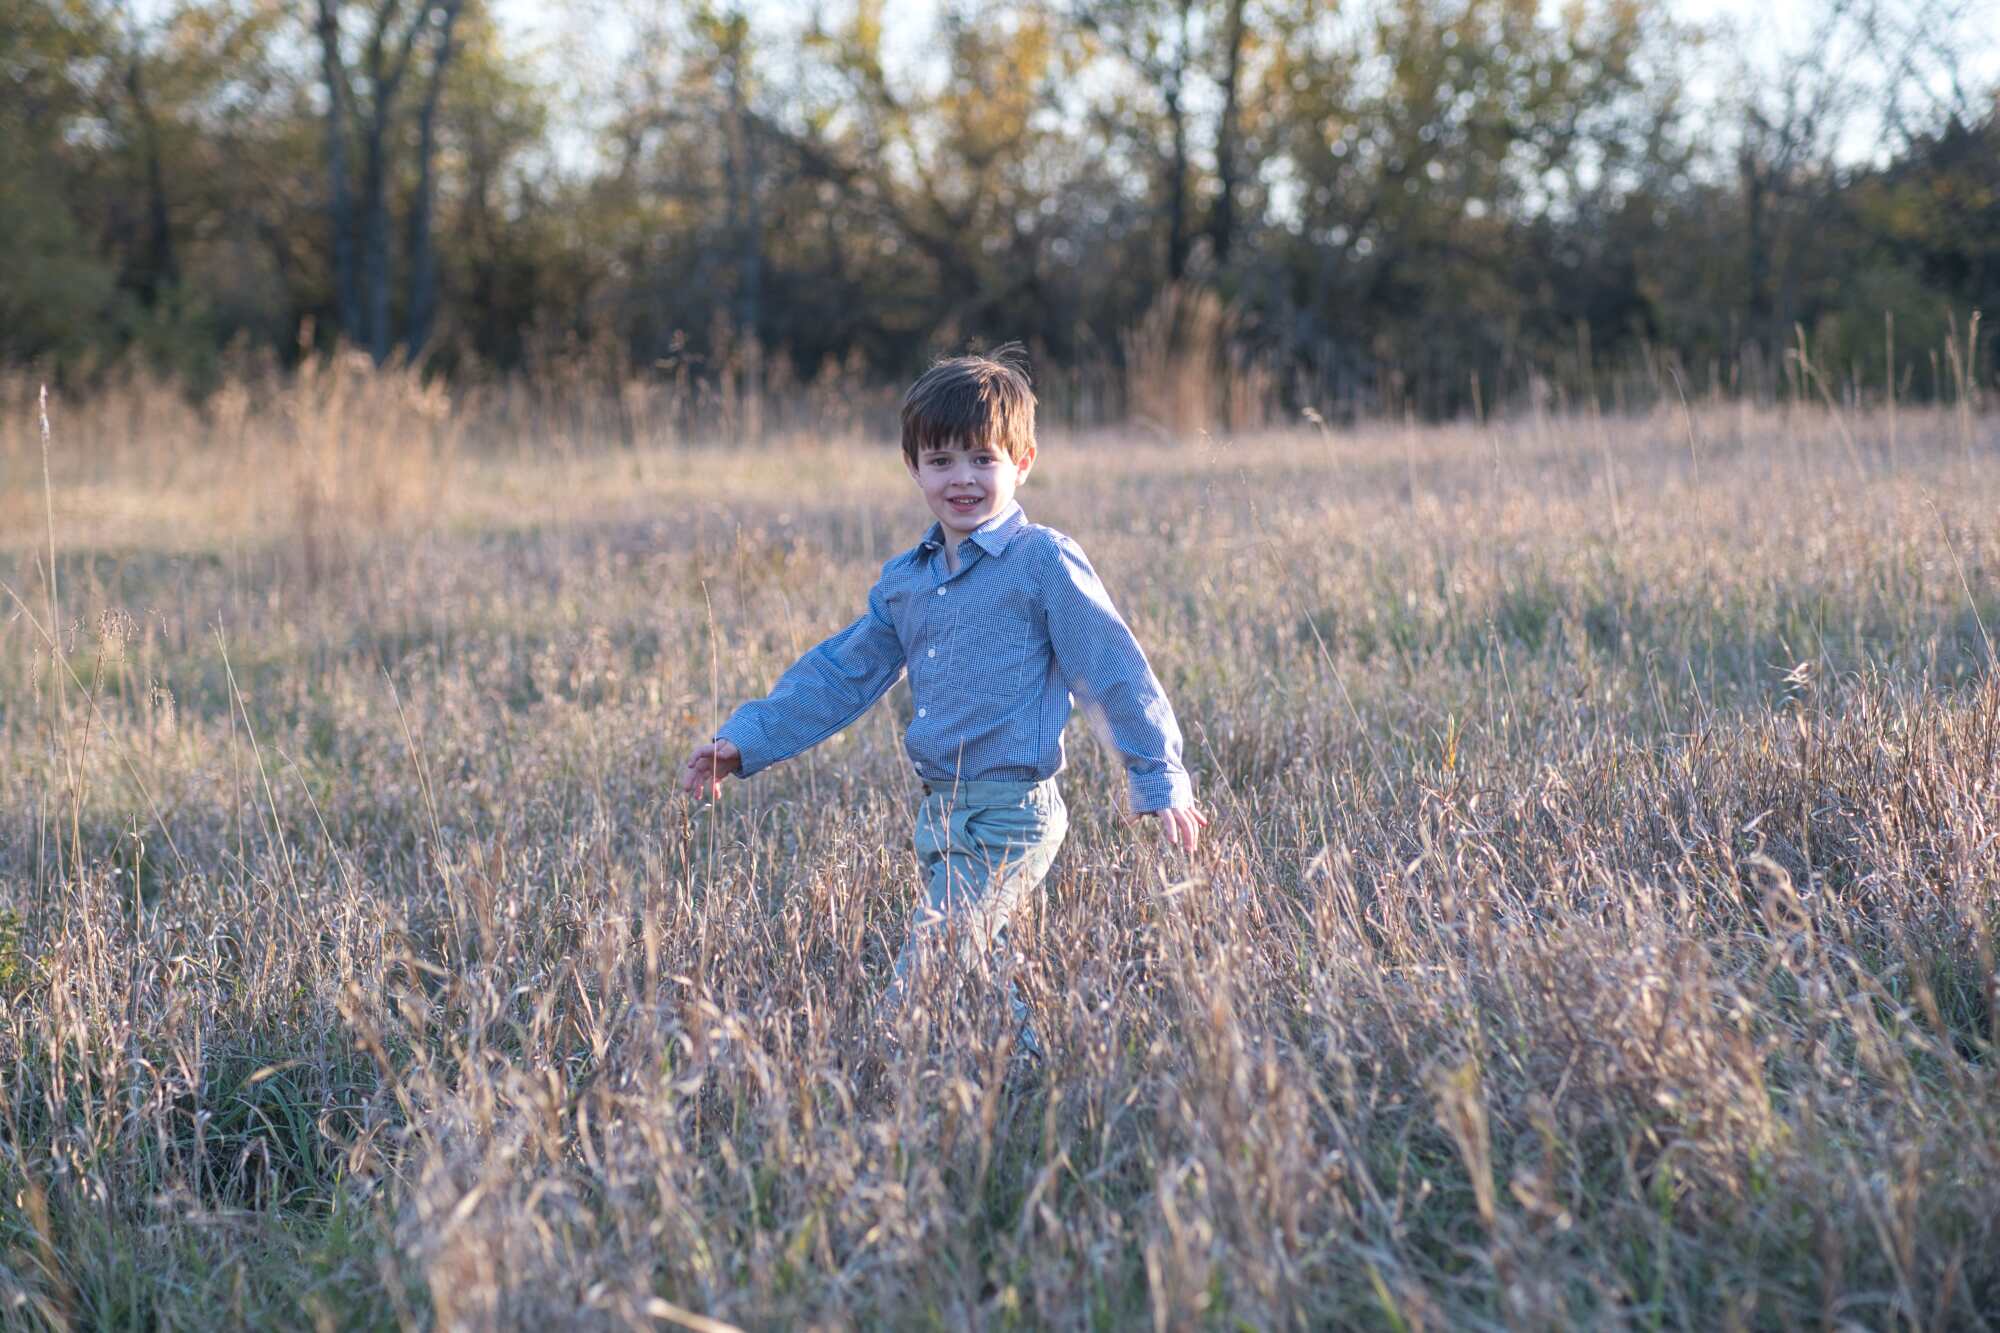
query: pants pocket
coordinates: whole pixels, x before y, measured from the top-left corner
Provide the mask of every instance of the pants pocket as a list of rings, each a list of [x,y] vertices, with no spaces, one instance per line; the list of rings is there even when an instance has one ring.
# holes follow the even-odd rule
[[[913,845],[919,857],[928,861],[948,854],[953,848],[957,812],[952,810],[942,797],[932,796],[926,798],[919,804],[913,831]]]
[[[968,811],[965,826],[966,845],[963,850],[975,854],[982,854],[991,860],[1017,860],[1053,838],[1059,840],[1066,830],[1066,817],[1058,798],[1054,801],[1032,798],[1017,806],[986,807]]]

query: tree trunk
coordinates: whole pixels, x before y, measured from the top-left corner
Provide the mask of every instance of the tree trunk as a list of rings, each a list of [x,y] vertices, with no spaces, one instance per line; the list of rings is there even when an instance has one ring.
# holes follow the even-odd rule
[[[352,343],[361,342],[361,309],[356,275],[354,222],[347,163],[347,127],[349,100],[346,72],[339,50],[338,0],[319,0],[318,33],[321,45],[322,72],[327,92],[327,151],[329,182],[328,215],[332,241],[336,317],[341,335]]]
[[[363,149],[361,262],[364,306],[363,344],[378,364],[386,361],[390,351],[390,295],[389,214],[387,192],[387,114],[378,104],[364,132]]]
[[[1209,229],[1215,261],[1219,267],[1227,261],[1233,241],[1234,215],[1234,193],[1237,183],[1237,150],[1239,107],[1239,81],[1245,32],[1246,0],[1231,0],[1225,34],[1224,71],[1222,83],[1223,100],[1216,138],[1218,193],[1211,216]]]
[[[405,336],[406,359],[413,363],[429,340],[435,321],[437,302],[437,264],[431,233],[434,190],[435,120],[447,70],[454,53],[454,28],[462,7],[462,0],[441,0],[438,43],[419,117],[418,181],[409,219],[408,248],[410,271],[410,297]]]
[[[430,3],[425,0],[403,28],[385,66],[385,49],[401,8],[400,0],[379,0],[365,53],[370,90],[369,114],[362,128],[363,148],[361,247],[360,265],[364,311],[363,343],[377,365],[386,361],[395,345],[391,315],[391,271],[389,197],[390,137],[400,85],[409,66],[415,42],[428,21]]]
[[[143,304],[152,308],[165,291],[178,284],[178,271],[162,163],[158,123],[147,100],[143,85],[141,61],[135,51],[127,70],[127,91],[143,134],[147,188],[147,233],[144,266],[136,284]]]
[[[1770,337],[1770,239],[1768,233],[1768,182],[1762,169],[1746,152],[1739,161],[1745,210],[1745,254],[1746,320],[1751,340],[1762,344]]]
[[[735,321],[741,336],[756,338],[761,314],[761,214],[759,205],[757,144],[754,129],[746,112],[743,88],[744,39],[739,31],[727,57],[728,83],[725,134],[725,177],[730,225],[738,254]]]
[[[1177,75],[1163,92],[1171,129],[1171,148],[1167,169],[1167,211],[1168,217],[1167,278],[1169,282],[1178,282],[1184,274],[1187,264],[1189,245],[1185,217],[1186,212],[1187,158],[1185,119]]]
[[[1192,0],[1181,0],[1178,9],[1178,33],[1173,65],[1168,72],[1163,94],[1170,127],[1171,143],[1168,190],[1168,228],[1167,280],[1177,283],[1185,273],[1190,247],[1187,219],[1188,154],[1186,112],[1183,101],[1188,66]]]
[[[723,111],[723,159],[729,231],[737,253],[734,323],[741,358],[739,383],[741,428],[745,441],[760,440],[762,433],[761,293],[762,241],[759,196],[757,138],[746,103],[744,84],[749,25],[740,13],[731,16],[723,67],[726,72],[726,101]]]

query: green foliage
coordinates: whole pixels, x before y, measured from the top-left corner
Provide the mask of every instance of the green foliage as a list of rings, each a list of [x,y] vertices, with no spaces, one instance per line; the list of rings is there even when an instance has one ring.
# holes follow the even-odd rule
[[[28,966],[22,955],[21,946],[23,923],[18,913],[11,909],[0,908],[0,996],[10,996],[26,983]]]
[[[64,132],[87,107],[60,71],[75,52],[77,38],[48,9],[31,4],[9,8],[0,19],[0,68],[8,82],[8,94],[0,99],[0,232],[6,251],[0,270],[0,360],[78,356],[90,348],[93,334],[112,306],[115,259],[98,251],[73,204]]]
[[[103,329],[103,313],[112,303],[114,284],[110,263],[92,250],[63,199],[60,179],[47,170],[15,127],[0,128],[0,236],[6,236],[7,260],[0,282],[0,355],[10,360],[49,357],[71,360],[89,349],[93,329]]]

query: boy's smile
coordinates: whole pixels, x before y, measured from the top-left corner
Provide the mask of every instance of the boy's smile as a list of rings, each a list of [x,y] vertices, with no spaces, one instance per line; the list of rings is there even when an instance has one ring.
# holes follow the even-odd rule
[[[955,552],[960,540],[1008,508],[1021,481],[1027,477],[1036,456],[1032,443],[1018,463],[1000,448],[984,445],[928,448],[919,452],[915,464],[905,463],[945,534],[949,551]]]

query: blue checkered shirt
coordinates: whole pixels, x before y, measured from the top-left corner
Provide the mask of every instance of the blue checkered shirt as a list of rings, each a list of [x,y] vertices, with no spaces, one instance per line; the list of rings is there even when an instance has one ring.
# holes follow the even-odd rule
[[[1135,813],[1192,804],[1192,786],[1182,763],[1182,735],[1160,683],[1079,545],[1057,531],[1030,523],[1016,503],[975,530],[959,547],[959,569],[948,572],[941,527],[935,524],[920,544],[888,561],[870,592],[866,611],[847,627],[810,650],[780,678],[768,697],[738,707],[717,734],[740,750],[743,778],[820,743],[860,717],[908,671],[914,707],[904,746],[920,778],[935,785],[960,780],[1038,781],[1057,773],[1064,765],[1063,732],[1075,697],[1125,759]]]

